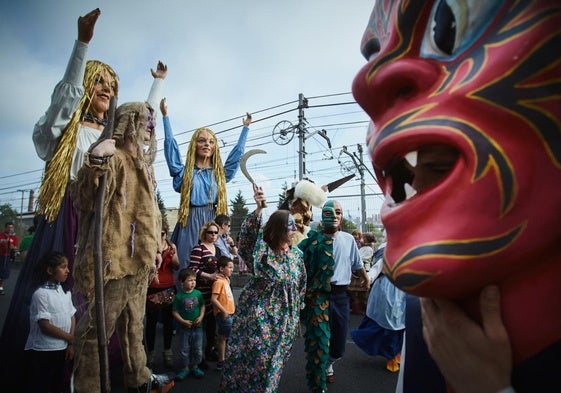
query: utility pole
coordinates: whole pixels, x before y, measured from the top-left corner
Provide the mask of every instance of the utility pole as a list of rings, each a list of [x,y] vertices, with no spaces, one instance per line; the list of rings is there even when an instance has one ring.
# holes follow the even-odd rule
[[[362,232],[366,232],[366,214],[365,191],[364,166],[362,160],[362,146],[359,144],[356,145],[360,154],[360,159],[355,153],[351,154],[347,149],[347,146],[343,146],[341,152],[347,154],[352,160],[354,165],[358,171],[360,175],[361,181],[361,228]]]
[[[306,173],[306,153],[305,148],[306,132],[305,125],[304,108],[308,108],[308,101],[301,92],[299,94],[299,103],[298,107],[299,111],[298,118],[298,126],[299,148],[299,180],[302,180]]]
[[[357,148],[359,153],[360,168],[359,170],[361,177],[361,205],[362,215],[361,217],[362,227],[363,234],[366,230],[366,212],[365,189],[365,178],[363,169],[363,150],[361,144],[357,144]]]
[[[27,191],[25,190],[18,189],[17,192],[21,192],[21,199],[20,216],[20,227],[23,231],[23,211],[24,193]]]

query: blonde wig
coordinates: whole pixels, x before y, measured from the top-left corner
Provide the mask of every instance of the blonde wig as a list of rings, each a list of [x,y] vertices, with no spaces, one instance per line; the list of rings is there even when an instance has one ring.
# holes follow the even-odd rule
[[[226,183],[225,173],[219,151],[217,139],[213,131],[207,128],[198,128],[195,132],[191,139],[187,153],[183,181],[181,189],[180,205],[178,215],[178,219],[182,227],[186,225],[189,214],[190,200],[192,185],[192,179],[196,158],[197,138],[201,132],[206,131],[211,135],[215,142],[214,147],[214,151],[212,155],[212,165],[213,175],[216,181],[218,189],[217,193],[218,197],[217,203],[216,214],[227,214],[227,206]],[[208,202],[213,204],[213,201]]]
[[[108,73],[114,78],[115,82],[114,94],[117,98],[118,92],[118,77],[114,70],[108,65],[99,61],[91,60],[86,63],[83,85],[84,89],[84,94],[65,129],[51,161],[47,163],[40,188],[38,199],[38,214],[44,214],[47,222],[51,222],[55,220],[59,212],[70,176],[70,170],[75,149],[79,124],[82,119],[83,114],[87,113],[91,104],[93,88],[97,82],[100,74],[104,72]]]

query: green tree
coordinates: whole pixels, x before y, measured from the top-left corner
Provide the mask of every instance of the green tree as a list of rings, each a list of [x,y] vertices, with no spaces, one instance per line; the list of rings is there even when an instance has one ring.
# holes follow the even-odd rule
[[[25,232],[21,227],[21,223],[17,211],[13,209],[10,204],[4,204],[0,206],[0,226],[1,224],[0,230],[4,232],[5,223],[10,222],[14,223],[15,231],[16,233],[21,234]]]
[[[162,222],[165,227],[168,227],[169,225],[166,211],[163,199],[161,196],[159,189],[158,188],[156,195],[157,203],[162,216]]]
[[[342,231],[350,233],[354,230],[356,229],[356,225],[351,221],[343,217],[342,220],[341,227]]]
[[[248,208],[246,206],[246,201],[242,194],[241,190],[238,190],[237,194],[236,194],[234,199],[230,201],[232,207],[230,217],[231,221],[230,234],[233,239],[237,239],[243,220],[245,219],[249,212]]]
[[[281,205],[282,206],[286,199],[286,192],[288,188],[288,186],[286,182],[284,182],[281,188],[282,189],[282,193],[278,194],[279,199],[278,202],[277,209],[280,209]]]

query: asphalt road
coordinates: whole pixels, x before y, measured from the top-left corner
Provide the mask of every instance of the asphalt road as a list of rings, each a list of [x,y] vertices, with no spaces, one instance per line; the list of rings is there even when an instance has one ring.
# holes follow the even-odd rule
[[[335,393],[394,393],[397,380],[397,373],[391,373],[385,369],[386,358],[380,357],[371,357],[362,352],[349,337],[347,343],[347,351],[344,357],[334,365],[336,381],[328,386],[328,391]],[[308,393],[305,375],[305,362],[304,341],[302,337],[298,337],[294,344],[290,359],[284,368],[278,392],[283,393]],[[200,393],[216,393],[220,380],[220,372],[215,369],[215,363],[211,362],[204,378],[200,379],[189,377],[182,381],[176,383],[171,393],[195,392]],[[12,270],[12,274],[5,286],[6,294],[0,297],[0,328],[5,322],[5,318],[19,271],[20,263],[16,263]],[[162,334],[158,330],[156,345],[156,364],[155,373],[170,371],[163,368],[162,361]],[[112,392],[122,393],[126,391],[123,385],[120,370],[116,369],[111,371]],[[177,371],[181,368],[179,354],[179,340],[175,340],[173,345],[176,367],[173,371]],[[357,327],[362,319],[362,315],[351,314],[351,328]],[[234,293],[239,295],[239,288],[234,288]]]

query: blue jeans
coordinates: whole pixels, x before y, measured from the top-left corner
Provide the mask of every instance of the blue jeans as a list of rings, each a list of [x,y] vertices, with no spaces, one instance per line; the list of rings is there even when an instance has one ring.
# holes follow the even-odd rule
[[[202,362],[203,355],[203,328],[200,326],[193,328],[187,328],[180,324],[181,346],[181,357],[184,366],[195,366]]]
[[[225,320],[221,315],[217,315],[216,318],[217,328],[217,332],[219,336],[222,336],[228,338],[230,335],[233,323],[233,315],[229,315]]]

